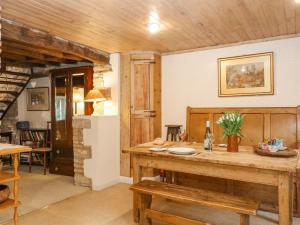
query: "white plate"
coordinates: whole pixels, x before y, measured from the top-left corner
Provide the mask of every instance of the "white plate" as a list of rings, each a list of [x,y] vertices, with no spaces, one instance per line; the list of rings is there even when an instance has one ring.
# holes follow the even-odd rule
[[[217,146],[222,147],[227,147],[227,144],[220,144]]]
[[[151,150],[150,151],[156,152],[160,152],[168,150],[166,149],[168,148],[154,147],[149,149]]]
[[[188,155],[196,153],[196,150],[193,148],[178,147],[174,147],[172,148],[168,148],[168,151],[171,153],[181,155]]]

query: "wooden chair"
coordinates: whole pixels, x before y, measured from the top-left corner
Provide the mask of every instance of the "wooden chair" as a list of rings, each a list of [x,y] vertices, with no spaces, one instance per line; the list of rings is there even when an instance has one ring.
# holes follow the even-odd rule
[[[175,141],[179,140],[179,136],[181,132],[181,129],[182,125],[165,125],[166,128],[167,126],[167,134],[166,139],[168,142],[169,138],[169,136],[171,141]]]
[[[180,136],[181,132],[181,129],[182,125],[165,125],[166,128],[167,126],[167,130],[166,141],[177,141],[181,140]],[[160,172],[160,176],[163,181],[170,181],[170,180],[174,181],[177,173],[168,171],[162,170]]]
[[[52,152],[51,143],[51,139],[50,135],[51,131],[51,122],[47,121],[47,130],[45,134],[45,139],[43,143],[43,147],[39,148],[32,149],[32,152],[29,153],[29,172],[30,174],[32,170],[32,166],[33,154],[37,154],[38,153],[43,155],[43,159],[44,175],[46,175],[48,166],[49,165],[47,157]],[[49,157],[50,159],[50,156]]]
[[[151,219],[159,220],[168,224],[179,225],[211,225],[208,223],[191,219],[151,209],[152,196],[159,197],[179,202],[194,204],[215,208],[223,209],[228,211],[232,211],[240,214],[240,225],[250,225],[250,219],[249,215],[256,215],[259,205],[259,203],[251,199],[244,198],[222,193],[199,189],[164,183],[153,181],[145,180],[139,183],[134,184],[129,188],[138,196],[139,214],[139,225],[151,225]]]

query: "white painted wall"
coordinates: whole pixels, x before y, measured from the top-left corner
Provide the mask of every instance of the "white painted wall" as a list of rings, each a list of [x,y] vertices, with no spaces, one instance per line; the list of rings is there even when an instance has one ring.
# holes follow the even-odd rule
[[[84,137],[84,145],[90,145],[92,149],[92,158],[84,161],[84,172],[85,176],[91,178],[92,182],[92,190],[100,190],[104,188],[108,187],[119,182],[120,170],[120,120],[119,116],[83,116],[91,120],[91,129],[85,129],[83,133]]]
[[[84,129],[83,135],[84,137],[84,145],[90,145],[92,149],[92,158],[84,161],[84,175],[92,179],[92,190],[100,190],[119,182],[120,178],[120,123],[119,110],[120,88],[120,54],[116,53],[111,55],[110,56],[110,62],[112,66],[112,72],[108,73],[105,73],[104,80],[104,85],[112,88],[112,100],[109,104],[105,103],[104,110],[105,115],[101,116],[84,116],[82,117],[91,120],[91,129]]]
[[[107,87],[111,87],[111,93],[112,101],[108,101],[104,102],[104,115],[118,115],[119,113],[119,107],[120,81],[120,55],[119,53],[115,53],[110,55],[110,63],[112,67],[112,71],[104,73],[103,80],[104,78],[104,86]]]
[[[186,106],[199,107],[252,107],[275,106],[295,106],[300,105],[300,38],[294,38],[251,44],[222,48],[218,49],[162,56],[162,122],[163,136],[166,132],[164,124],[181,124],[185,126],[186,120]],[[217,58],[226,57],[265,52],[274,51],[275,89],[275,95],[269,96],[218,97],[218,71]]]
[[[25,89],[19,97],[17,101],[18,103],[18,120],[21,121],[28,121],[30,122],[30,126],[36,128],[46,128],[47,126],[47,121],[51,121],[51,115],[50,110],[48,111],[27,111],[27,93],[26,89]],[[50,81],[49,77],[43,77],[45,78],[32,79],[26,88],[32,88],[33,88],[32,84],[36,83],[35,87],[49,87],[49,102],[50,100]]]

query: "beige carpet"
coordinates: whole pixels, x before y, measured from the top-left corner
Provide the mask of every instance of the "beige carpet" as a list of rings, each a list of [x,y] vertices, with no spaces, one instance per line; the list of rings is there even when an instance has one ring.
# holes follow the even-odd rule
[[[20,225],[135,225],[132,220],[132,195],[128,188],[129,186],[125,184],[119,184],[99,192],[89,191],[52,205],[47,208],[30,213],[25,215],[20,218]],[[154,208],[161,209],[171,212],[175,212],[179,214],[193,218],[197,218],[203,221],[209,222],[216,225],[239,225],[239,218],[236,214],[219,210],[187,206],[183,206],[177,203],[168,201],[158,201],[157,198],[154,202]],[[259,217],[251,217],[251,225],[274,225],[275,223]],[[273,214],[259,212],[268,218],[275,219],[277,215]],[[294,225],[300,225],[300,219],[294,219]],[[154,221],[153,225],[160,225],[162,224]]]
[[[88,188],[76,186],[73,183],[73,178],[71,177],[54,175],[48,174],[43,176],[42,167],[38,166],[34,166],[32,174],[27,172],[29,166],[22,166],[20,169],[21,178],[20,183],[20,197],[21,205],[19,209],[21,215],[46,207],[49,205],[79,194],[89,190]],[[10,210],[2,211],[0,213],[0,224],[2,224],[6,221],[11,219],[13,210],[9,209]],[[4,169],[7,170],[7,168]]]

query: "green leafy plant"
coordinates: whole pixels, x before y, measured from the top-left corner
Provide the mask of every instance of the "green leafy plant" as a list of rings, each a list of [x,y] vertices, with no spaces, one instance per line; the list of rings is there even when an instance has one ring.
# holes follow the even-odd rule
[[[241,129],[241,127],[244,121],[244,116],[240,114],[242,113],[236,112],[225,112],[219,119],[217,122],[218,125],[222,128],[223,128],[224,134],[224,136],[237,135],[242,136]]]

